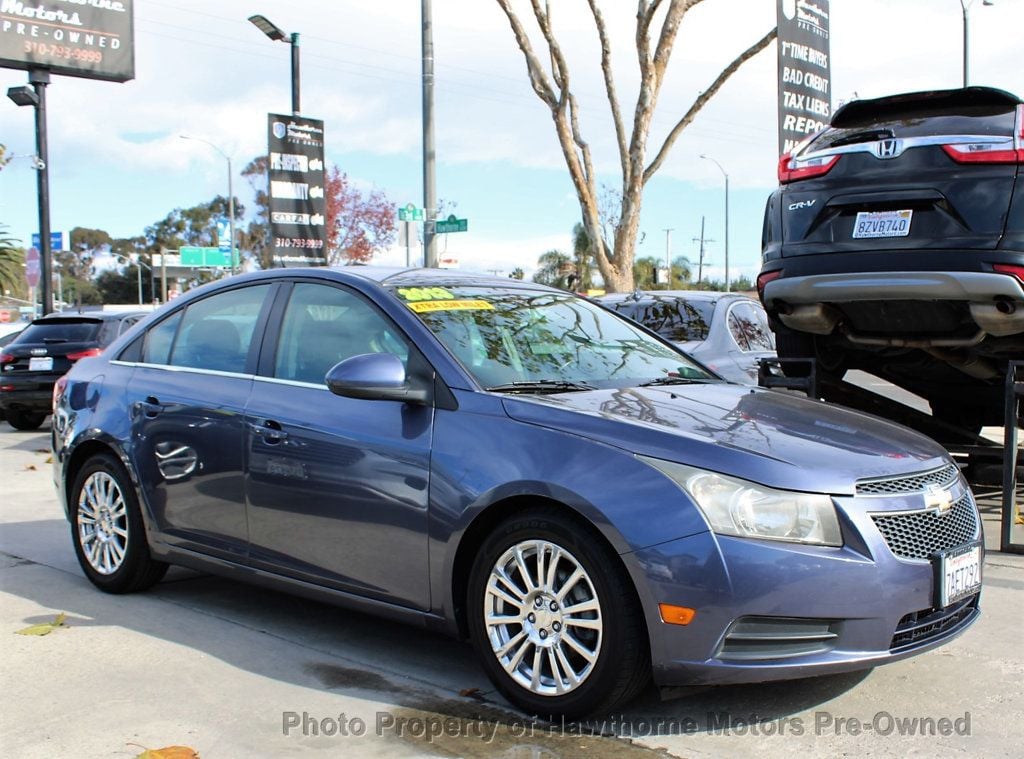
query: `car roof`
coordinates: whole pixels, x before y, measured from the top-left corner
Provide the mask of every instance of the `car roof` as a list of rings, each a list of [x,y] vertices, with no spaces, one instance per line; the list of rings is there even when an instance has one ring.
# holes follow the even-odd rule
[[[448,269],[392,267],[361,265],[330,267],[296,268],[265,270],[262,274],[271,276],[301,276],[305,274],[321,275],[326,271],[361,278],[388,287],[414,287],[471,286],[498,287],[508,289],[542,290],[553,292],[566,292],[540,284],[514,279]]]
[[[830,125],[836,129],[858,124],[865,118],[882,117],[897,114],[902,114],[911,109],[918,111],[944,111],[983,106],[1012,108],[1022,102],[1018,96],[1006,91],[989,87],[969,87],[960,89],[911,92],[871,99],[854,100],[838,108],[834,113]]]
[[[56,322],[85,321],[99,322],[124,319],[130,317],[146,315],[146,311],[64,311],[49,314],[34,320],[32,324]]]
[[[594,298],[600,302],[638,301],[663,298],[680,299],[698,301],[717,301],[724,298],[744,298],[748,297],[738,293],[700,290],[660,290],[656,291],[636,291],[629,293],[612,293]]]

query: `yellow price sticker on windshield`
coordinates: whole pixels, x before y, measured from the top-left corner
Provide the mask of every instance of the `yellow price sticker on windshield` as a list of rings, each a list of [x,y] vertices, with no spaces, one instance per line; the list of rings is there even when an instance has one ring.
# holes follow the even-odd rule
[[[401,288],[396,291],[405,301],[415,302],[434,300],[450,300],[454,298],[454,294],[445,288],[437,287],[414,287],[410,288]]]
[[[420,301],[407,304],[411,310],[417,313],[425,313],[441,311],[472,310],[494,310],[494,306],[489,302],[481,300],[448,300],[442,301]]]

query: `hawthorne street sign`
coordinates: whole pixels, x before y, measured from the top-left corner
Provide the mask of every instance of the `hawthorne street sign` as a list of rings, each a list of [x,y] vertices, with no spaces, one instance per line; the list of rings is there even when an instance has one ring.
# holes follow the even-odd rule
[[[468,219],[457,219],[454,215],[450,215],[446,220],[438,220],[436,223],[436,234],[463,232],[468,232]]]
[[[399,221],[422,221],[424,217],[422,208],[418,208],[412,203],[408,203],[405,207],[399,208],[398,214],[399,218]]]

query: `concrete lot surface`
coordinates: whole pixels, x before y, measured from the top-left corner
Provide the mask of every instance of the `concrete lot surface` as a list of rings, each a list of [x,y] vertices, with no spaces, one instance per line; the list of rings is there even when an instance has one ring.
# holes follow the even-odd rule
[[[73,555],[68,528],[51,486],[47,430],[21,434],[0,423],[0,755],[6,757],[125,757],[169,745],[191,746],[205,759],[292,755],[526,757],[743,756],[1020,756],[1020,730],[1024,713],[1024,556],[988,554],[982,619],[962,637],[935,652],[865,673],[767,685],[681,691],[665,701],[652,689],[623,713],[568,727],[532,723],[497,697],[465,644],[389,622],[184,570],[174,570],[152,591],[131,596],[102,595],[85,580]],[[44,637],[15,635],[16,630],[52,619],[64,611],[67,623]]]

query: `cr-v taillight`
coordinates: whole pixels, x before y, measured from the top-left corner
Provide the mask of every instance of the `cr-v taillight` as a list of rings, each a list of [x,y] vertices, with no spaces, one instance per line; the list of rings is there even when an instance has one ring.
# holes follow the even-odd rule
[[[792,154],[786,154],[781,157],[778,164],[778,180],[780,184],[786,184],[796,181],[822,176],[828,173],[840,159],[840,155],[823,156],[804,159],[797,158]]]
[[[944,152],[951,158],[958,163],[1007,164],[1024,164],[1024,104],[1017,106],[1014,136],[1010,138],[996,141],[986,140],[979,140],[975,142],[967,142],[942,145]]]
[[[776,270],[762,273],[758,275],[756,282],[756,288],[759,295],[763,300],[764,289],[767,284],[783,275],[783,269],[778,269]]]

